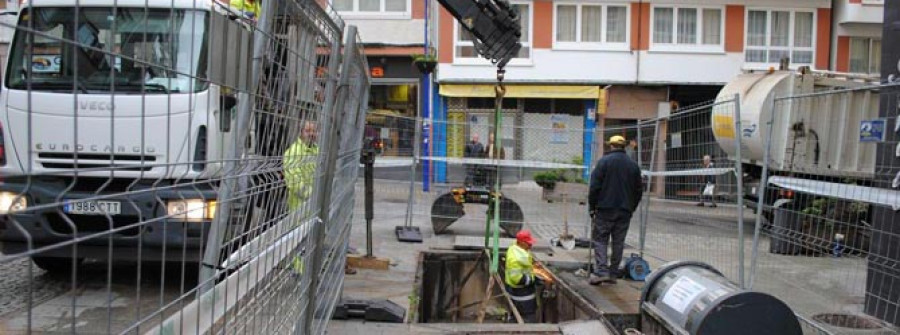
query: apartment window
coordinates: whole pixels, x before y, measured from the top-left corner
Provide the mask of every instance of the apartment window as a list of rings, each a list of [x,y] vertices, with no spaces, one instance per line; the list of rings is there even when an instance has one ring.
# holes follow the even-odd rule
[[[721,51],[723,44],[723,8],[685,7],[653,7],[651,20],[653,36],[652,35],[653,49],[670,49],[674,50],[707,49],[711,51]]]
[[[530,22],[532,17],[529,4],[521,3],[513,3],[512,6],[516,9],[520,19],[521,30],[522,34],[520,38],[521,48],[518,55],[509,64],[514,64],[517,59],[527,59],[531,57],[531,31]],[[464,63],[471,59],[477,64],[487,62],[478,58],[480,58],[474,47],[473,38],[469,32],[457,23],[455,31],[455,60],[460,60]]]
[[[627,49],[628,7],[623,5],[564,4],[556,4],[554,21],[555,25],[554,41],[557,48],[598,48],[605,45]]]
[[[855,73],[868,73],[875,74],[880,73],[881,55],[881,40],[870,38],[850,38],[850,58],[849,71]]]
[[[799,64],[808,65],[813,63],[814,55],[813,35],[814,29],[814,13],[805,11],[752,10],[748,10],[747,19],[747,45],[745,55],[745,61],[751,63],[779,63],[782,58],[789,58],[792,64]]]
[[[344,15],[368,15],[383,16],[388,15],[409,16],[410,0],[332,0],[332,7],[337,11]]]

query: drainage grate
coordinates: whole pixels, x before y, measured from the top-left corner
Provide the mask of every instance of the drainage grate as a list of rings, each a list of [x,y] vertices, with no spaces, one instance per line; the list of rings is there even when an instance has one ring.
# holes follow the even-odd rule
[[[813,316],[813,320],[824,323],[828,325],[844,328],[857,329],[876,329],[883,328],[883,324],[878,320],[867,316],[847,314],[823,313],[825,314],[818,314]]]

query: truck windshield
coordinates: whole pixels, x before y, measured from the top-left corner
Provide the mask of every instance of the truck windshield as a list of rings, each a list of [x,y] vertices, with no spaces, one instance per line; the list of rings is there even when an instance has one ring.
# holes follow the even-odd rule
[[[207,23],[205,11],[193,10],[167,9],[80,7],[48,8],[35,8],[23,11],[20,17],[10,58],[6,81],[10,89],[30,89],[36,91],[99,93],[115,91],[125,94],[160,94],[197,92],[207,89],[206,81],[197,79],[206,76],[207,58],[206,53]]]

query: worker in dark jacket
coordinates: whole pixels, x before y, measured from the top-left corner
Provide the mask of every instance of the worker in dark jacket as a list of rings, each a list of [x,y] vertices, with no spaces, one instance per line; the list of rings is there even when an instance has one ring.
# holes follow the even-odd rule
[[[611,149],[597,164],[591,175],[589,194],[589,203],[592,220],[592,238],[595,249],[595,267],[590,279],[591,285],[596,285],[602,282],[614,283],[617,276],[618,266],[622,259],[625,238],[628,231],[632,214],[637,208],[643,194],[640,166],[625,154],[626,139],[619,135],[610,137],[608,144]],[[612,257],[608,260],[607,249],[612,239]]]

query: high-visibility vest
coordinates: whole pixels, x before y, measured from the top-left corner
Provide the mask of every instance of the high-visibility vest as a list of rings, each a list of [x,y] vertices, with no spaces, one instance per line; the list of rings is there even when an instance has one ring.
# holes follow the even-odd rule
[[[533,259],[531,253],[515,244],[513,244],[508,249],[506,255],[506,272],[505,281],[508,286],[515,288],[521,288],[533,282]],[[523,276],[527,276],[525,280],[526,284],[519,284],[522,282]]]
[[[239,11],[245,14],[252,14],[252,19],[258,19],[261,12],[260,4],[261,0],[257,0],[252,2],[252,3],[246,0],[230,0],[230,7],[235,10]]]
[[[298,140],[292,144],[284,154],[283,163],[283,169],[284,179],[288,193],[288,206],[291,211],[296,210],[310,198],[314,184],[319,151],[316,145],[308,145],[301,139]]]

